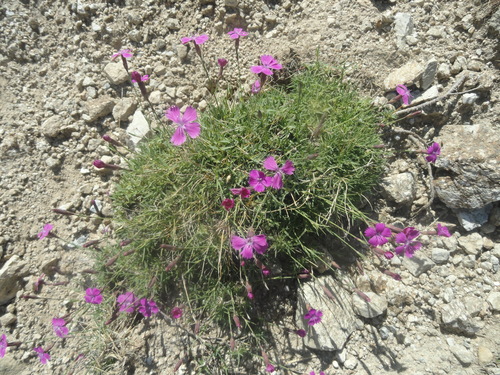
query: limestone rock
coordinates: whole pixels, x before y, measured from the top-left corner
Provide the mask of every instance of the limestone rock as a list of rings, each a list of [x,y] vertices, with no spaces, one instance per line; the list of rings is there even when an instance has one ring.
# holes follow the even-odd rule
[[[410,85],[419,81],[419,80],[422,75],[424,68],[419,62],[411,61],[406,64],[400,68],[392,72],[388,75],[384,81],[384,86],[386,90],[394,90],[397,84],[401,84]]]
[[[129,80],[129,75],[123,66],[121,59],[119,59],[115,62],[111,62],[107,64],[104,68],[104,72],[111,83],[116,85],[124,83]]]
[[[475,229],[480,227],[488,221],[488,216],[492,206],[489,204],[481,208],[464,210],[458,209],[453,209],[462,227],[467,231],[471,231]]]
[[[498,312],[500,311],[500,292],[493,292],[488,295],[487,300],[493,311]]]
[[[435,58],[431,58],[426,64],[421,78],[420,87],[424,90],[426,90],[431,86],[434,79],[436,75],[437,70],[438,62]]]
[[[467,366],[471,365],[474,359],[474,357],[473,353],[468,350],[463,346],[458,344],[453,344],[451,345],[450,346],[450,350],[456,358],[463,366]]]
[[[134,114],[133,120],[129,125],[126,130],[127,134],[130,136],[132,141],[134,145],[137,145],[142,138],[148,134],[150,130],[149,125],[146,119],[140,110],[137,110]]]
[[[113,108],[113,113],[112,111],[113,116],[116,121],[127,121],[129,117],[134,113],[137,107],[136,101],[132,98],[121,98],[116,104]]]
[[[467,254],[477,256],[481,250],[483,245],[483,239],[481,235],[477,233],[471,233],[473,234],[466,235],[458,238],[458,244]]]
[[[436,165],[440,170],[441,177],[436,178],[434,182],[437,195],[449,208],[464,209],[478,209],[490,203],[500,201],[500,154],[497,149],[500,142],[500,133],[494,125],[486,124],[477,124],[475,125],[446,125],[442,128],[439,136],[435,141],[443,144],[441,155],[436,161]],[[464,144],[463,139],[468,139]]]
[[[364,292],[370,298],[370,302],[368,302],[362,298],[356,293],[352,294],[354,308],[358,314],[365,318],[373,318],[383,314],[387,309],[388,304],[387,300],[384,296],[380,296],[372,292]]]
[[[472,335],[479,331],[481,327],[468,315],[463,302],[459,299],[455,299],[449,303],[441,307],[441,319],[443,327],[448,330],[456,332],[461,334]]]
[[[6,327],[13,324],[17,321],[17,316],[11,313],[6,313],[0,317],[0,326],[2,327]]]
[[[479,345],[478,348],[478,360],[480,364],[485,364],[490,362],[493,361],[494,357],[492,352],[486,347],[482,345]]]
[[[298,291],[298,307],[296,313],[296,322],[299,328],[307,330],[307,335],[304,339],[305,345],[310,348],[327,351],[333,351],[340,350],[344,345],[349,336],[356,328],[354,312],[351,303],[351,298],[348,292],[343,288],[339,286],[337,281],[332,276],[326,276],[309,281],[301,284]],[[322,322],[309,327],[303,317],[307,312],[306,305],[307,304],[323,312]],[[327,297],[323,289],[326,288],[336,297],[335,301]]]
[[[406,45],[406,40],[414,31],[413,19],[409,13],[397,12],[394,17],[394,30],[396,37],[396,45],[400,48],[404,48]]]
[[[414,199],[416,194],[416,190],[415,179],[412,173],[408,172],[404,172],[396,175],[389,176],[383,179],[381,183],[383,190],[384,195],[390,200],[395,202],[399,204],[404,204],[411,203]]]
[[[427,257],[421,253],[417,252],[412,258],[404,257],[403,260],[403,265],[413,276],[417,277],[431,269],[435,264]]]
[[[99,118],[103,117],[111,113],[115,104],[114,100],[108,96],[105,96],[92,100],[87,103],[87,115],[84,116],[84,120],[89,123],[93,122]]]
[[[433,248],[431,252],[431,258],[434,263],[439,264],[443,264],[447,262],[450,256],[450,252],[448,250],[439,248]]]
[[[26,263],[18,256],[14,255],[6,262],[0,270],[0,305],[4,304],[16,296],[17,291],[21,289],[21,286],[19,282],[20,278],[28,274],[28,267]]]
[[[63,127],[63,119],[62,117],[58,115],[54,115],[43,122],[41,126],[41,131],[43,135],[50,138],[54,138],[58,136],[61,132]]]

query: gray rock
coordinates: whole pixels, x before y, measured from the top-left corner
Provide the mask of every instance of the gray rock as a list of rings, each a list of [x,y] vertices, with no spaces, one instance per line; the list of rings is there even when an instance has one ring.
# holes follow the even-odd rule
[[[372,292],[364,292],[372,301],[368,302],[361,297],[357,293],[353,293],[352,297],[354,309],[355,309],[356,313],[365,318],[373,318],[381,315],[386,312],[388,304],[387,300],[384,296],[380,296]]]
[[[180,21],[174,18],[168,18],[164,23],[165,27],[166,27],[170,30],[176,31],[180,30]]]
[[[450,78],[451,74],[450,70],[452,69],[448,63],[441,63],[438,68],[437,73],[437,77],[441,79],[446,79]]]
[[[467,231],[471,231],[477,228],[479,228],[488,221],[488,216],[491,209],[491,205],[489,204],[483,207],[475,209],[464,210],[454,209],[453,210],[457,217],[462,227]]]
[[[462,103],[465,105],[472,105],[477,101],[479,97],[477,94],[473,93],[467,93],[462,95]]]
[[[62,117],[58,115],[54,115],[43,122],[41,126],[41,131],[43,135],[49,138],[55,138],[62,134],[64,130],[63,131],[64,126]]]
[[[435,98],[440,95],[439,94],[439,89],[437,85],[431,87],[419,95],[415,95],[414,99],[410,102],[415,105],[424,102],[428,101]]]
[[[114,100],[108,96],[103,96],[103,97],[89,101],[87,104],[87,114],[82,117],[86,122],[90,123],[95,121],[99,118],[106,116],[111,113],[115,104]]]
[[[400,48],[404,48],[406,45],[406,38],[411,35],[414,31],[414,27],[412,18],[410,14],[406,13],[399,12],[394,15],[394,30],[396,37],[396,45]]]
[[[467,68],[467,61],[465,57],[463,56],[458,56],[455,60],[451,68],[451,73],[453,74],[457,74],[463,70]]]
[[[139,141],[149,133],[150,129],[149,125],[146,119],[140,110],[137,110],[134,114],[133,120],[126,129],[126,133],[130,136],[132,141],[136,147]]]
[[[495,206],[491,211],[489,217],[489,223],[495,226],[499,227],[500,225],[500,206]]]
[[[421,83],[420,85],[423,90],[426,90],[431,86],[436,75],[437,70],[438,62],[435,58],[431,58],[426,64],[421,78]]]
[[[485,346],[479,344],[478,349],[478,360],[480,364],[486,364],[492,362],[494,358],[494,356],[490,349]]]
[[[454,345],[450,345],[450,350],[456,358],[463,366],[467,366],[471,365],[474,360],[474,356],[473,353],[468,350],[463,346],[458,344],[452,344]]]
[[[434,182],[437,195],[449,208],[463,209],[477,209],[500,200],[500,154],[497,149],[500,142],[500,131],[492,124],[477,124],[475,125],[446,125],[441,129],[440,134],[435,141],[443,144],[441,154],[436,163],[436,167],[449,171],[444,176],[436,178]],[[463,139],[468,139],[464,144]]]
[[[483,240],[482,236],[478,233],[472,233],[458,238],[458,243],[459,247],[463,249],[467,254],[477,256],[482,249],[483,245]]]
[[[356,358],[352,356],[349,356],[344,363],[344,367],[349,370],[354,370],[357,366],[358,362]]]
[[[17,316],[11,313],[6,313],[0,317],[0,326],[2,327],[6,327],[13,324],[17,321]]]
[[[417,277],[426,272],[435,266],[435,263],[430,259],[421,253],[417,253],[411,258],[404,257],[402,263],[405,268],[414,276]]]
[[[467,313],[464,303],[460,299],[456,299],[451,302],[442,306],[441,311],[441,320],[443,328],[461,334],[472,335],[479,331],[480,327],[475,323]]]
[[[134,113],[137,107],[137,104],[134,98],[123,98],[118,101],[114,107],[112,112],[113,116],[116,121],[127,121],[129,117]]]
[[[45,160],[46,165],[52,170],[56,170],[57,169],[61,166],[62,162],[62,160],[50,157]]]
[[[461,263],[465,268],[474,269],[476,265],[476,259],[474,255],[468,255],[463,258]]]
[[[129,76],[127,72],[123,66],[121,59],[119,59],[115,62],[111,62],[107,64],[104,68],[104,72],[110,82],[110,83],[118,85],[129,81]]]
[[[386,90],[394,90],[397,84],[401,84],[410,85],[419,81],[419,80],[422,75],[424,67],[421,64],[414,61],[410,61],[403,66],[389,74],[384,81],[384,86]]]
[[[446,37],[446,27],[444,26],[433,26],[429,28],[426,34],[435,38],[442,38]]]
[[[15,297],[17,292],[22,288],[19,282],[20,278],[28,274],[29,271],[27,263],[22,260],[18,255],[14,255],[6,262],[0,270],[0,305],[7,303],[11,299]]]
[[[350,295],[338,283],[333,277],[328,276],[315,279],[301,284],[298,291],[298,307],[296,313],[296,321],[298,328],[304,328],[308,333],[304,340],[304,344],[309,348],[328,351],[336,351],[342,349],[350,334],[356,330],[355,318]],[[309,327],[303,317],[307,312],[306,304],[323,312],[322,322]],[[335,301],[328,298],[325,294],[323,287],[327,288],[336,297]]]
[[[450,256],[450,252],[448,250],[440,248],[433,248],[431,252],[431,258],[434,263],[439,264],[443,264],[447,262]]]
[[[478,316],[481,311],[483,307],[484,300],[478,297],[474,296],[471,295],[464,298],[464,303],[466,312],[472,317]]]
[[[500,310],[500,292],[493,292],[489,294],[487,298],[487,301],[491,307],[491,309],[495,312],[499,312]]]
[[[162,101],[162,94],[160,91],[156,90],[150,93],[152,94],[149,95],[149,99],[152,104],[160,104]]]
[[[188,52],[188,47],[185,45],[178,45],[176,48],[177,55],[180,60],[182,61],[186,59]]]
[[[490,36],[495,38],[500,36],[500,9],[498,9],[492,16],[488,22],[487,24],[488,28],[488,33]]]
[[[399,174],[386,177],[382,179],[381,185],[384,194],[386,198],[399,204],[406,204],[410,203],[414,200],[416,193],[416,188],[415,179],[412,173],[408,172],[404,172]]]

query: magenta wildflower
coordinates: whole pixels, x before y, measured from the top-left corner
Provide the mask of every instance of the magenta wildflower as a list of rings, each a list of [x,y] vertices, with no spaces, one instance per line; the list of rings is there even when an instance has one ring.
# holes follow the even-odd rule
[[[42,347],[37,347],[32,349],[38,354],[40,362],[43,364],[47,364],[47,363],[51,358],[51,356],[47,353],[44,351]]]
[[[263,172],[256,170],[252,170],[249,174],[249,184],[255,191],[260,192],[264,192],[266,188],[266,187],[270,186],[271,182],[271,178],[266,176]]]
[[[133,313],[138,303],[138,300],[134,293],[130,292],[125,292],[127,293],[122,294],[117,297],[117,303],[119,306],[119,311],[122,312],[129,313]]]
[[[411,97],[410,91],[406,86],[402,84],[398,84],[396,87],[396,90],[399,95],[401,95],[402,100],[405,105],[408,105]]]
[[[251,193],[251,190],[247,188],[244,187],[240,188],[234,188],[229,190],[235,195],[240,195],[242,199],[243,198],[247,198],[250,197]]]
[[[388,251],[384,252],[384,257],[387,259],[391,259],[395,256],[394,255],[391,251]]]
[[[98,160],[94,160],[93,164],[95,168],[101,169],[106,168],[114,170],[118,170],[123,169],[123,168],[117,165],[105,163],[104,161],[97,159]]]
[[[276,172],[274,176],[270,179],[270,186],[275,189],[282,189],[283,185],[282,175],[285,174],[289,175],[293,175],[295,168],[293,162],[289,160],[286,161],[282,167],[278,167],[276,160],[271,155],[265,159],[263,164],[266,169]]]
[[[422,244],[419,242],[413,240],[417,238],[421,233],[413,227],[407,227],[400,233],[396,234],[395,238],[395,242],[402,245],[395,248],[396,254],[400,255],[404,253],[405,256],[409,258],[413,257],[415,251],[421,248]]]
[[[133,83],[146,82],[148,79],[149,81],[149,75],[142,75],[138,72],[137,71],[133,71],[131,74],[131,82]]]
[[[386,227],[386,225],[382,223],[377,223],[374,227],[370,227],[365,230],[364,235],[369,238],[368,242],[373,246],[379,246],[384,244],[388,242],[387,238],[391,237],[392,234],[390,229]]]
[[[138,310],[144,317],[149,317],[153,314],[154,314],[158,313],[159,309],[156,304],[153,300],[148,300],[144,298],[139,301],[139,305]]]
[[[172,106],[165,112],[165,116],[174,123],[178,125],[176,130],[171,138],[171,143],[177,146],[182,145],[186,140],[186,133],[193,139],[198,137],[200,133],[200,124],[196,122],[197,118],[197,113],[195,108],[188,106],[185,111],[182,117],[180,113],[180,109],[176,106]]]
[[[427,149],[427,151],[426,152],[428,156],[426,156],[426,160],[429,162],[433,163],[437,160],[437,156],[439,156],[441,152],[440,146],[439,143],[435,142]]]
[[[115,146],[124,146],[121,143],[115,140],[110,136],[106,134],[105,133],[102,137],[102,139],[111,144]]]
[[[63,338],[67,336],[69,332],[69,330],[66,326],[66,321],[62,318],[53,318],[52,320],[52,324],[54,332],[57,336]]]
[[[266,365],[266,372],[273,373],[271,372],[275,372],[275,366],[270,363]]]
[[[248,32],[245,31],[241,28],[234,28],[233,30],[228,32],[227,34],[233,39],[238,39],[241,37],[243,37],[248,36]]]
[[[120,50],[120,51],[112,55],[111,59],[114,60],[119,56],[123,57],[124,58],[129,58],[133,57],[133,54],[130,49],[123,49],[125,50]]]
[[[103,297],[101,294],[101,290],[97,288],[89,288],[87,289],[86,290],[85,300],[87,303],[96,304],[101,304],[103,299]]]
[[[228,60],[223,58],[219,58],[217,61],[218,64],[221,69],[222,69],[228,64]]]
[[[43,228],[37,235],[39,239],[43,239],[48,236],[53,228],[53,225],[49,223],[46,223]]]
[[[306,331],[303,329],[297,329],[299,330],[295,330],[294,333],[296,333],[298,336],[303,338],[304,337],[307,335]]]
[[[451,235],[447,227],[442,225],[438,223],[437,226],[437,235],[439,236],[450,237]]]
[[[233,199],[231,199],[227,198],[222,201],[222,206],[228,211],[230,211],[235,205],[235,203]]]
[[[111,59],[112,59],[113,62],[119,55],[121,57],[122,63],[126,71],[128,72],[128,64],[126,59],[129,58],[133,57],[131,50],[127,49],[124,50],[121,50],[117,53],[113,54]]]
[[[197,36],[185,37],[181,38],[182,45],[183,44],[185,44],[191,41],[192,41],[196,44],[194,45],[199,45],[203,44],[209,40],[209,36],[205,34],[204,34]]]
[[[268,247],[268,244],[265,235],[255,235],[245,239],[237,236],[231,236],[231,243],[232,247],[236,250],[240,250],[240,254],[242,258],[249,259],[253,258],[254,251],[259,254],[264,254]]]
[[[6,350],[8,346],[8,342],[7,341],[6,336],[7,335],[3,334],[2,335],[0,338],[0,358],[2,358],[5,356]]]
[[[322,319],[323,313],[319,310],[313,309],[309,309],[308,314],[307,312],[304,316],[304,319],[308,320],[308,325],[311,326],[321,322],[321,317]]]
[[[174,307],[171,311],[171,317],[174,319],[178,319],[182,317],[183,313],[182,309],[179,307]]]
[[[252,84],[251,91],[252,94],[256,94],[260,92],[261,90],[261,83],[259,79],[258,79]]]
[[[282,65],[277,62],[271,55],[263,55],[260,57],[262,65],[256,66],[252,66],[250,70],[252,71],[250,72],[257,74],[261,73],[269,76],[274,74],[271,70],[271,69],[275,70],[279,70],[282,69]]]

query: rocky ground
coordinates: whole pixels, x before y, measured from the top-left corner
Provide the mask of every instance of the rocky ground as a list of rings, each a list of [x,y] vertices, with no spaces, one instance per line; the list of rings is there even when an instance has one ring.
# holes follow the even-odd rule
[[[110,63],[110,56],[119,49],[130,48],[135,54],[130,67],[149,75],[150,99],[157,114],[172,105],[192,105],[202,110],[211,98],[204,86],[204,74],[193,50],[181,44],[180,37],[203,33],[212,37],[203,47],[205,58],[214,70],[216,58],[226,58],[235,67],[234,45],[225,33],[239,26],[251,33],[240,45],[241,78],[248,86],[252,83],[247,67],[256,63],[261,54],[271,54],[292,69],[298,61],[318,60],[347,66],[347,77],[378,105],[386,105],[397,83],[407,83],[417,102],[439,98],[419,116],[399,123],[395,131],[387,131],[387,144],[419,149],[418,139],[443,142],[442,154],[432,171],[431,185],[425,161],[417,154],[402,154],[393,159],[381,184],[379,198],[373,198],[374,218],[384,222],[429,229],[437,222],[446,223],[454,234],[449,238],[426,237],[425,245],[413,260],[394,258],[388,265],[372,257],[364,263],[365,275],[349,275],[360,290],[370,295],[376,308],[367,310],[357,295],[345,295],[346,306],[355,306],[340,310],[329,301],[317,302],[333,313],[317,336],[331,339],[303,341],[276,330],[276,350],[268,353],[274,362],[299,373],[324,370],[326,374],[499,374],[500,320],[499,262],[500,256],[500,179],[499,72],[500,2],[493,0],[386,0],[289,0],[83,1],[70,3],[58,0],[23,1],[5,0],[0,6],[0,156],[1,160],[0,223],[0,333],[5,333],[10,341],[22,341],[19,349],[9,348],[0,365],[4,374],[93,372],[86,361],[74,361],[82,349],[82,340],[71,338],[53,347],[50,367],[40,364],[31,348],[55,342],[51,329],[51,318],[66,313],[92,279],[79,271],[91,267],[93,257],[75,246],[102,235],[107,223],[95,218],[58,216],[50,211],[56,207],[90,214],[91,200],[97,199],[109,213],[109,194],[116,177],[101,173],[91,165],[94,158],[120,164],[120,159],[112,155],[101,137],[105,133],[130,144],[153,115],[136,95],[119,63]],[[118,361],[112,373],[169,374],[183,354],[177,328],[160,319],[101,339],[101,346],[89,337],[89,357],[102,355],[105,344]],[[47,283],[70,282],[44,289],[40,295],[49,299],[23,299],[42,272],[47,274]],[[66,244],[52,237],[39,242],[36,234],[49,221]],[[403,276],[400,283],[379,272],[379,267],[389,267]],[[437,194],[429,210],[413,215],[432,198],[432,186]],[[455,82],[462,80],[457,93],[444,96]],[[177,373],[190,373],[192,368],[182,365]],[[339,284],[325,277],[321,282]],[[307,293],[308,283],[300,293]]]

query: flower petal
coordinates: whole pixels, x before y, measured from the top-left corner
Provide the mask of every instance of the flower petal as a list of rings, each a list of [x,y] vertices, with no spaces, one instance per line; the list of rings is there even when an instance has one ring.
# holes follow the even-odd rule
[[[260,254],[262,254],[267,250],[268,246],[267,240],[265,235],[257,235],[252,237],[253,246],[256,252]]]
[[[192,122],[196,120],[197,120],[197,113],[196,109],[191,106],[188,106],[185,111],[183,116],[182,119],[184,123],[188,122]]]
[[[165,116],[170,120],[178,124],[180,124],[181,123],[180,110],[177,106],[172,106],[166,111]]]
[[[287,160],[284,164],[282,168],[281,166],[281,171],[286,174],[289,175],[293,175],[295,170],[295,168],[293,162],[289,160]]]
[[[251,66],[250,71],[253,73],[258,74],[262,72],[264,68],[263,66]]]
[[[277,173],[272,177],[268,178],[270,179],[265,182],[268,182],[271,187],[278,190],[282,188],[283,186],[283,182],[282,178],[281,173]]]
[[[247,243],[247,240],[238,236],[232,236],[231,239],[231,247],[232,245],[233,249],[238,250],[242,249]]]
[[[276,171],[279,169],[276,161],[273,156],[270,156],[265,159],[263,164],[264,168],[265,168],[272,171]]]
[[[202,35],[195,37],[194,38],[195,43],[198,45],[204,44],[205,42],[209,40],[209,36],[205,34],[202,34]]]
[[[185,125],[185,129],[188,134],[191,138],[197,138],[199,135],[201,130],[200,128],[200,124],[195,122],[191,122],[193,123],[188,123]]]
[[[251,244],[247,243],[242,249],[240,253],[240,254],[242,258],[249,259],[253,258],[253,249]]]
[[[193,40],[193,38],[191,37],[185,37],[181,38],[182,45],[183,44],[185,44]]]
[[[186,137],[184,129],[183,130],[182,126],[178,126],[171,139],[171,143],[177,146],[181,145],[186,141]]]

